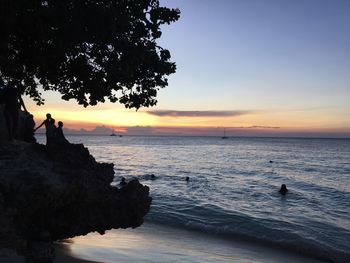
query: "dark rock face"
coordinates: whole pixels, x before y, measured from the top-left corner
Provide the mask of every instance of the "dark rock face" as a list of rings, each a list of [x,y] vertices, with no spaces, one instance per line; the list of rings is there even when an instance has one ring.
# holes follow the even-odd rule
[[[28,112],[27,115],[24,111],[20,111],[19,115],[18,124],[15,135],[15,138],[19,140],[35,143],[36,141],[33,130],[35,125],[35,123],[32,117],[31,118]],[[7,124],[5,120],[4,113],[4,105],[0,104],[0,143],[4,143],[9,141],[9,137],[8,133]]]
[[[27,256],[27,262],[49,262],[52,258],[52,241],[83,235],[93,231],[97,231],[102,234],[107,230],[114,228],[124,228],[140,226],[143,222],[143,217],[149,212],[151,200],[148,187],[140,184],[137,180],[129,182],[125,187],[119,189],[110,185],[114,177],[113,164],[97,163],[84,146],[71,144],[58,145],[48,148],[42,145],[16,142],[15,144],[0,145],[0,247],[6,247],[14,249]]]

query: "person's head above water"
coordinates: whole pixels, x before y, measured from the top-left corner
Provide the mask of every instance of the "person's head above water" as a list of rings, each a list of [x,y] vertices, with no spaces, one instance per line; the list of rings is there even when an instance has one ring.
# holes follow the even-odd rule
[[[58,124],[59,127],[63,127],[63,122],[61,121],[59,121]]]
[[[125,186],[127,183],[125,178],[123,177],[122,176],[120,183],[119,183],[121,186]]]
[[[285,195],[288,191],[288,190],[285,184],[282,184],[280,189],[279,192],[280,194]]]

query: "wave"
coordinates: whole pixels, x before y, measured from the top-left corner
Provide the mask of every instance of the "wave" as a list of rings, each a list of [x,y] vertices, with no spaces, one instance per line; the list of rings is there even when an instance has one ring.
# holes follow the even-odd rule
[[[278,139],[236,139],[222,145],[222,141],[206,138],[192,140],[187,138],[157,139],[153,137],[152,141],[142,139],[114,147],[107,146],[100,156],[114,156],[118,168],[115,175],[123,176],[128,180],[137,178],[150,187],[153,200],[152,208],[146,220],[155,223],[175,226],[192,230],[200,231],[232,239],[244,239],[270,246],[277,246],[334,262],[347,262],[350,257],[350,222],[349,206],[350,190],[348,183],[350,167],[348,161],[350,154],[349,141]],[[278,190],[282,183],[288,186],[289,192],[287,196],[279,195]],[[185,181],[186,176],[190,178],[189,182]],[[103,151],[97,147],[96,152]]]
[[[324,241],[320,240],[312,235],[299,230],[307,227],[300,226],[298,231],[293,223],[286,222],[268,219],[264,219],[247,215],[236,211],[227,211],[217,206],[207,204],[205,205],[196,205],[186,204],[175,198],[170,205],[163,202],[152,205],[150,214],[146,216],[146,221],[153,223],[188,229],[194,231],[198,231],[214,235],[218,237],[227,238],[257,243],[264,246],[280,248],[330,262],[336,262],[343,263],[347,262],[350,257],[348,250],[349,244],[345,242],[341,248],[329,245],[332,241],[328,240]],[[335,233],[344,233],[344,229],[338,229],[333,226],[327,226],[321,225],[320,229],[328,228]],[[344,241],[349,240],[350,232],[344,237]],[[173,209],[176,205],[176,210]]]

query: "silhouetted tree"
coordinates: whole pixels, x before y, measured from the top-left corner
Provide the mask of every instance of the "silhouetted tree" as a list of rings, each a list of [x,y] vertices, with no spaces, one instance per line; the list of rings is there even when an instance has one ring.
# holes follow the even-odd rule
[[[108,99],[112,102],[118,101],[128,108],[138,108],[142,106],[151,106],[156,104],[157,89],[167,87],[167,76],[176,70],[175,63],[170,61],[170,52],[157,45],[156,41],[161,35],[160,25],[177,21],[181,11],[160,6],[159,0],[0,0],[0,76],[7,84],[19,90],[21,94],[27,94],[36,101],[38,105],[43,103],[39,87],[46,91],[53,90],[60,92],[64,100],[74,99],[83,106],[95,105]]]

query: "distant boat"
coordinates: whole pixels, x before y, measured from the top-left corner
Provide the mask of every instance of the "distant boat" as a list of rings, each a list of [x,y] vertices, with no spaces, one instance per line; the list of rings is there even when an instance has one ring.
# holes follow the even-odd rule
[[[226,137],[226,128],[224,128],[224,135],[220,138],[224,139],[228,139],[228,137]]]
[[[112,129],[112,134],[111,132],[110,136],[116,136],[115,131],[114,133],[114,129]]]
[[[114,129],[112,129],[112,134],[111,132],[110,136],[114,136],[123,137],[123,135],[121,134],[117,135]]]

